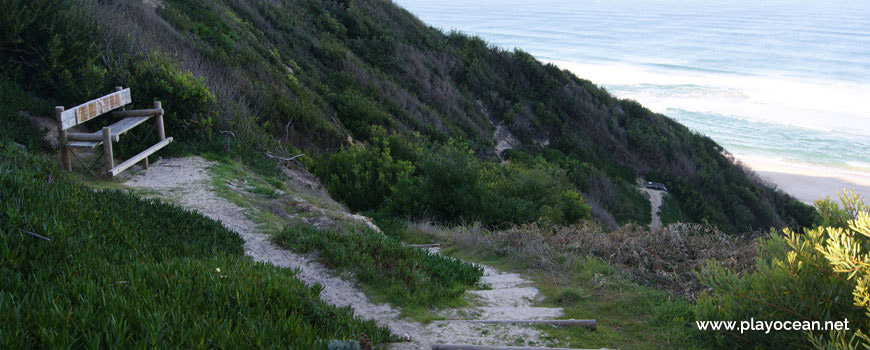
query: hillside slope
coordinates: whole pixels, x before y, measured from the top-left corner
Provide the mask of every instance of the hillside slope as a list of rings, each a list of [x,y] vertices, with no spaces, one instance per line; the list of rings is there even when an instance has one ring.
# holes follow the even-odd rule
[[[637,176],[668,184],[685,220],[715,224],[727,231],[742,231],[789,224],[811,225],[813,209],[764,184],[732,159],[717,143],[662,115],[655,114],[633,101],[617,99],[602,89],[552,65],[543,65],[526,52],[498,50],[480,39],[459,33],[444,33],[425,24],[390,1],[167,0],[145,4],[134,0],[106,1],[37,1],[19,6],[15,19],[3,20],[3,72],[27,88],[70,105],[116,85],[134,86],[136,103],[145,104],[152,98],[164,100],[169,126],[195,149],[245,149],[254,153],[302,150],[310,154],[323,154],[394,135],[393,145],[382,148],[387,155],[410,163],[412,180],[423,172],[421,156],[404,154],[402,147],[435,151],[455,140],[466,142],[490,173],[503,158],[528,171],[545,164],[566,191],[577,191],[591,208],[591,214],[610,227],[627,222],[649,223],[649,203],[632,187]],[[467,218],[441,212],[435,201],[418,203],[412,212],[393,212],[389,215],[434,216],[447,221],[483,218],[486,223],[521,223],[547,217],[561,199],[540,199],[531,192],[517,194],[512,207],[534,207],[534,213],[487,219],[485,213]],[[322,179],[335,175],[335,168],[316,166],[317,160],[310,163]],[[89,80],[87,88],[70,89],[56,81]],[[383,208],[380,202],[352,208],[363,210]],[[573,221],[583,211],[558,219]],[[389,187],[384,200],[399,190]]]
[[[376,344],[398,339],[387,328],[363,319],[348,309],[336,307],[321,300],[321,287],[309,287],[299,280],[298,272],[254,262],[244,256],[243,239],[214,221],[180,207],[153,200],[145,200],[121,191],[96,191],[76,180],[51,161],[14,146],[0,132],[0,288],[0,349],[85,348],[259,348],[326,349],[330,339],[353,339],[365,332]]]
[[[439,322],[423,324],[403,318],[397,306],[371,300],[344,271],[318,263],[317,254],[301,254],[282,249],[268,233],[268,225],[260,225],[250,218],[263,215],[260,206],[241,207],[220,195],[220,186],[211,179],[219,173],[220,165],[197,157],[164,159],[151,165],[148,170],[132,174],[124,180],[124,186],[144,190],[157,198],[177,202],[179,206],[196,211],[221,223],[245,240],[245,253],[254,260],[290,270],[298,270],[295,277],[311,286],[318,285],[322,288],[319,297],[328,304],[352,309],[355,314],[388,327],[395,335],[409,334],[410,341],[389,344],[389,349],[427,349],[433,344],[446,342],[495,345],[500,344],[513,345],[519,337],[526,343],[541,343],[541,332],[532,327],[512,325],[476,325],[465,322]],[[552,318],[561,315],[561,308],[532,307],[531,302],[539,297],[536,288],[525,286],[531,282],[516,274],[504,273],[484,265],[485,274],[481,282],[493,287],[486,290],[472,290],[467,293],[484,299],[471,306],[436,311],[441,317],[460,318],[472,315],[482,319],[499,319]],[[343,211],[319,212],[312,210],[308,214],[296,213],[279,218],[283,226],[303,222],[312,222],[319,226],[346,230],[354,224],[361,225],[361,221],[343,221],[330,217]],[[282,178],[287,185],[287,192],[276,196],[265,208],[282,207],[279,197],[296,197],[295,181]],[[244,182],[240,182],[235,190],[231,190],[235,197],[254,199],[264,196],[244,190]],[[297,206],[316,207],[313,203],[293,201]],[[295,206],[286,206],[281,211],[292,211]],[[218,182],[235,182],[219,178]]]

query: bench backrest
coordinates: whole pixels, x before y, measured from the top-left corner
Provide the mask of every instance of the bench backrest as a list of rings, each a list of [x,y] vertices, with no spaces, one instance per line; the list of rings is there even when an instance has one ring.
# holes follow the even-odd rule
[[[61,114],[61,126],[62,130],[66,130],[72,127],[124,106],[132,102],[130,89],[127,88],[84,103],[80,105],[64,111]]]

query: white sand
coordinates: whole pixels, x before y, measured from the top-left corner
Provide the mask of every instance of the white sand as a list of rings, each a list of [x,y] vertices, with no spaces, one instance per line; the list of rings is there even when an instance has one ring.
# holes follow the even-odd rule
[[[835,200],[837,191],[842,192],[844,188],[851,189],[870,201],[870,173],[819,167],[808,165],[786,163],[768,159],[740,156],[739,160],[750,167],[763,179],[771,183],[805,203],[811,204],[814,200],[830,196]]]

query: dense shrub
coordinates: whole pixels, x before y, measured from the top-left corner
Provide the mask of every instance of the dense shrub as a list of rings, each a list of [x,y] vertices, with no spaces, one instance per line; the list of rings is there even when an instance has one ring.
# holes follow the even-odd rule
[[[474,220],[494,214],[495,202],[494,193],[487,188],[483,164],[477,160],[467,146],[452,144],[440,149],[431,151],[418,165],[421,180],[418,187],[411,188],[393,198],[393,209],[398,210],[405,208],[418,211],[407,213],[411,215],[431,215],[441,220],[449,221],[463,218]]]
[[[841,208],[827,199],[815,202],[825,222],[833,222],[833,226],[821,227],[807,233],[810,236],[823,235],[826,239],[823,245],[816,245],[814,248],[825,257],[834,272],[847,279],[852,288],[853,303],[864,312],[865,318],[857,322],[853,332],[835,332],[827,337],[818,337],[811,340],[817,349],[848,349],[860,347],[870,348],[870,335],[867,326],[870,315],[870,249],[870,207],[865,206],[864,199],[852,191],[844,192],[840,195]],[[844,223],[838,221],[844,216],[849,217],[848,221]],[[831,212],[826,212],[822,207],[830,208]]]
[[[97,44],[100,31],[94,14],[85,2],[72,0],[34,0],[30,1],[2,0],[0,9],[0,72],[18,82],[30,90],[38,90],[42,96],[55,96],[61,103],[68,104],[86,100],[105,88],[103,80],[107,69],[98,62],[101,51]]]
[[[347,128],[357,137],[363,140],[367,140],[371,136],[369,133],[371,125],[378,125],[383,123],[388,119],[388,115],[382,111],[378,103],[367,96],[355,90],[349,89],[339,94],[333,94],[330,99],[337,112],[338,117]]]
[[[514,223],[546,222],[552,224],[571,224],[588,217],[589,209],[578,192],[568,183],[566,172],[545,162],[527,167],[517,164],[495,165],[479,160],[466,144],[452,141],[443,146],[433,146],[424,154],[412,142],[393,134],[387,136],[382,129],[374,128],[372,132],[377,135],[368,146],[354,146],[323,158],[316,164],[315,171],[322,178],[329,192],[355,210],[377,210],[382,221],[389,215],[401,217],[431,217],[446,222],[479,221],[487,225],[503,225]],[[397,150],[401,159],[393,158],[393,149]]]
[[[375,289],[396,305],[406,307],[427,307],[454,300],[462,295],[466,289],[476,285],[483,273],[482,267],[420,249],[403,246],[400,242],[370,230],[345,232],[319,230],[309,225],[299,225],[286,228],[275,238],[278,243],[301,252],[318,251],[320,259],[328,266],[351,270],[359,280]]]
[[[164,121],[167,126],[169,132],[183,140],[192,138],[209,140],[213,137],[215,123],[214,116],[215,97],[205,85],[202,78],[196,78],[189,72],[183,70],[176,65],[170,56],[157,52],[153,52],[149,54],[131,57],[129,64],[118,73],[121,81],[127,81],[131,89],[135,104],[141,108],[153,108],[153,101],[159,100],[166,112]]]
[[[32,150],[49,150],[49,145],[43,138],[43,132],[25,116],[20,113],[25,112],[34,115],[49,115],[51,105],[46,101],[35,98],[30,94],[22,90],[16,83],[0,78],[0,142],[13,141]]]
[[[353,210],[362,211],[379,208],[385,199],[389,197],[395,192],[397,187],[411,180],[414,170],[413,165],[408,161],[392,158],[389,141],[381,138],[376,138],[367,146],[353,145],[337,153],[325,156],[315,167],[315,171],[321,178],[330,194],[347,205]]]
[[[243,254],[242,239],[216,222],[195,213],[152,200],[144,200],[120,191],[96,191],[73,181],[52,162],[32,156],[5,142],[0,147],[0,349],[67,348],[268,348],[325,349],[329,339],[352,339],[365,332],[376,344],[392,339],[389,331],[371,321],[362,321],[347,309],[336,308],[320,300],[318,287],[308,287],[294,277],[295,272],[252,261]]]
[[[860,254],[866,250],[865,228],[860,220],[867,220],[867,211],[851,211],[856,221],[850,221],[850,230],[843,231],[842,227],[820,228],[799,233],[787,229],[780,233],[772,232],[770,238],[761,241],[755,272],[740,275],[713,262],[702,271],[700,279],[711,290],[697,301],[698,320],[719,320],[738,321],[750,319],[768,321],[838,321],[849,320],[850,332],[823,332],[777,331],[769,334],[763,331],[733,331],[703,332],[702,336],[712,345],[722,348],[777,348],[787,343],[791,348],[811,348],[814,342],[832,341],[832,345],[843,340],[850,341],[856,330],[866,330],[870,325],[870,316],[866,310],[867,291],[861,286],[866,284],[866,257]],[[844,200],[844,207],[856,208]],[[837,204],[828,203],[824,206],[837,208]]]

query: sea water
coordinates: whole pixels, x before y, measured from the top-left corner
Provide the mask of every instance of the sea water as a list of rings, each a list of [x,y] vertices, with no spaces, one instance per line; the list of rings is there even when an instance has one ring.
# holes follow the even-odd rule
[[[429,25],[448,31],[456,30],[481,37],[493,45],[506,49],[520,48],[545,62],[551,62],[605,88],[618,97],[634,99],[656,112],[669,116],[696,131],[712,138],[737,157],[755,158],[870,174],[870,1],[858,0],[717,0],[713,1],[643,0],[552,0],[530,1],[508,0],[396,0],[397,4],[407,9]]]

